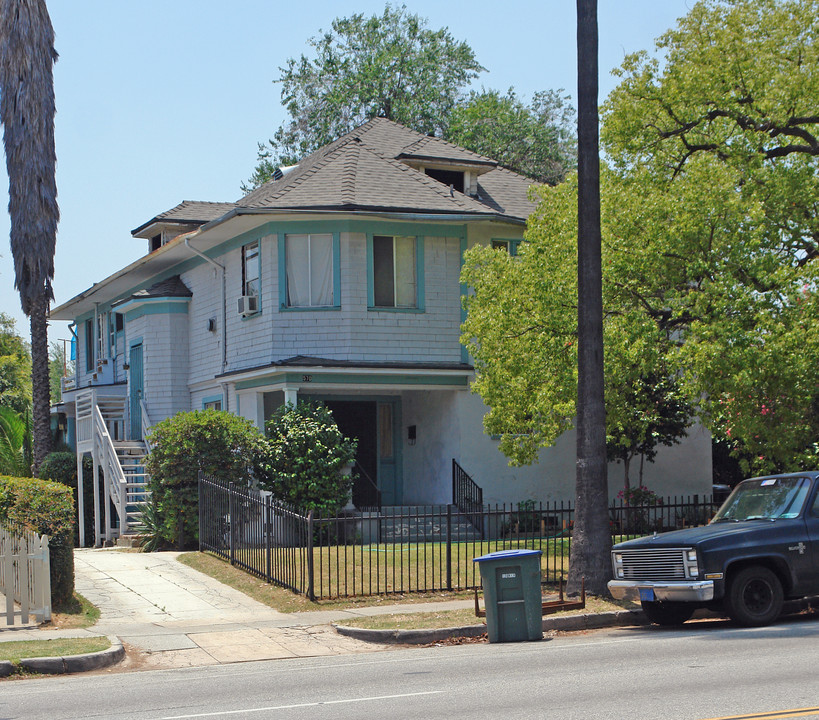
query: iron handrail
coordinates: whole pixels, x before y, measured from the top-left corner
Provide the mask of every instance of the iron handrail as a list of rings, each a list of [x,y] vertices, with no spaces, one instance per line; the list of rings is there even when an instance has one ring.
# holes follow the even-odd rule
[[[482,490],[458,463],[453,457],[452,463],[453,493],[452,504],[456,506],[461,513],[467,516],[470,522],[483,538],[484,534],[483,513],[483,495]]]

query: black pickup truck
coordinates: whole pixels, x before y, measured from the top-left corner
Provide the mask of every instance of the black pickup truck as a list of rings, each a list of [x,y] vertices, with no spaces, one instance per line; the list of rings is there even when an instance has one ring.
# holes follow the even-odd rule
[[[617,544],[612,549],[613,578],[608,585],[613,597],[641,602],[644,612],[652,622],[662,625],[679,625],[688,620],[697,608],[704,607],[726,613],[738,624],[752,626],[768,625],[780,615],[785,601],[819,595],[819,472],[805,472],[748,479],[737,486],[708,525],[658,534]]]

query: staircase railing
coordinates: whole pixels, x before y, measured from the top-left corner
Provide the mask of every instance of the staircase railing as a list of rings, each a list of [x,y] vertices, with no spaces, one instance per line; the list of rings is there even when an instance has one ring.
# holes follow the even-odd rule
[[[122,526],[126,517],[127,483],[105,420],[98,405],[94,404],[92,411],[93,430],[95,451],[95,459],[103,468],[104,483],[106,488],[103,497],[112,501]],[[105,540],[112,540],[114,527],[107,509],[105,510],[106,521]]]
[[[483,497],[482,490],[458,463],[454,458],[452,464],[453,505],[457,507],[460,513],[464,514],[479,533],[483,540],[484,534]]]

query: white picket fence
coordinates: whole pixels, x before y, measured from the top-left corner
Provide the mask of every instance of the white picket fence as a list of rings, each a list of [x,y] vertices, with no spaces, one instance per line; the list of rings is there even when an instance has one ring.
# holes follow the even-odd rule
[[[0,616],[5,615],[7,625],[14,625],[16,618],[20,617],[22,625],[29,623],[29,616],[34,616],[36,622],[41,623],[51,620],[51,599],[48,536],[40,536],[28,531],[0,526],[0,591],[5,597],[4,606],[0,606]]]

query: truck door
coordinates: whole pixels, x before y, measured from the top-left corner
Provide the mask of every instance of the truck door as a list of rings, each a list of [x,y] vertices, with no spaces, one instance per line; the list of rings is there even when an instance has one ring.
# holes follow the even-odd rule
[[[803,592],[810,595],[819,594],[819,481],[815,481],[816,485],[815,494],[805,514],[805,519],[808,541],[804,549],[798,546],[803,543],[796,544],[795,549],[789,551],[795,553],[799,553],[802,557],[797,558],[798,566],[805,567],[807,586]]]

